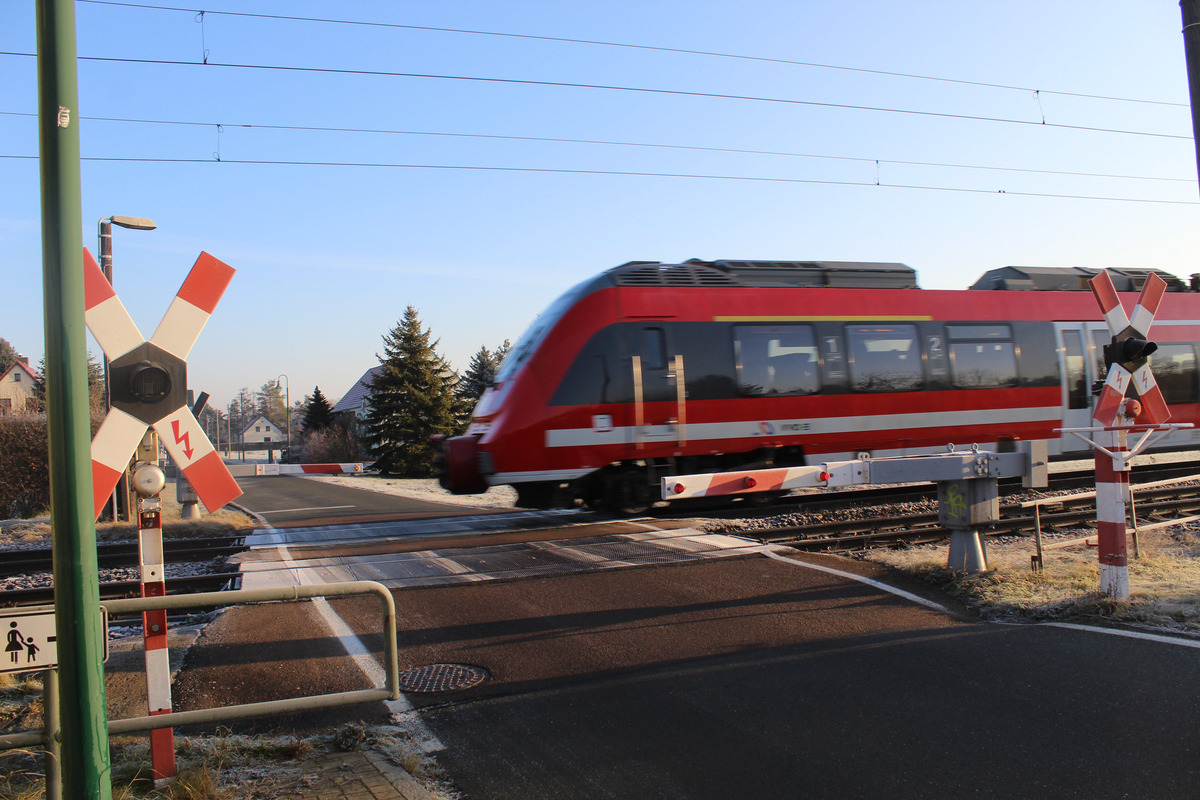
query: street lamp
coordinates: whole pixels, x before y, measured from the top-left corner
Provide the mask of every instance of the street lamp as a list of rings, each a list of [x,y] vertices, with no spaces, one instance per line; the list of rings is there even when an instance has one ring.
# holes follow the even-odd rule
[[[287,445],[287,453],[289,460],[292,455],[290,441],[291,436],[290,415],[290,380],[286,374],[280,374],[277,379],[277,386],[280,378],[285,379],[285,405]]]
[[[153,221],[147,218],[113,215],[99,220],[99,262],[105,277],[111,285],[113,281],[112,262],[112,225],[135,230],[154,230],[157,226]],[[107,355],[103,358],[104,384],[104,396],[105,412],[111,408],[110,397],[109,366]],[[123,476],[112,496],[113,504],[113,521],[119,520],[118,496],[124,496],[126,482]],[[124,519],[130,519],[129,514]]]
[[[99,221],[99,239],[100,265],[106,278],[112,283],[112,242],[111,225],[115,224],[124,228],[138,230],[154,230],[157,226],[153,221],[147,218],[114,215],[103,218]]]

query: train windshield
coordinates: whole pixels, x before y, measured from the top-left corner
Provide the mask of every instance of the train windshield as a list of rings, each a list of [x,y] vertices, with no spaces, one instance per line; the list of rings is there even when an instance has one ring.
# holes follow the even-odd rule
[[[534,320],[505,358],[495,378],[497,383],[508,380],[536,349],[554,326],[588,289],[590,281],[575,287],[560,297]]]

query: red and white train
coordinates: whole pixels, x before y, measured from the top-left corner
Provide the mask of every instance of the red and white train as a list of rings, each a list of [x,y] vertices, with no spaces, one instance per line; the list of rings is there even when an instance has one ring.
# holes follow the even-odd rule
[[[1090,426],[1093,382],[1104,379],[1102,348],[1111,338],[1086,281],[1098,271],[1082,268],[1004,268],[990,271],[968,291],[921,290],[910,267],[886,263],[693,261],[677,264],[633,262],[611,269],[567,292],[537,319],[509,355],[477,406],[467,435],[442,440],[441,483],[455,494],[479,493],[494,485],[511,484],[524,507],[553,508],[575,503],[632,513],[654,502],[659,476],[819,463],[866,452],[878,457],[943,451],[948,443],[997,448],[1018,440],[1049,439],[1052,455],[1084,450],[1087,445],[1054,429]],[[1176,422],[1200,422],[1197,345],[1200,340],[1200,292],[1161,271],[1169,286],[1149,336],[1160,345],[1151,362]],[[1148,270],[1109,270],[1126,306],[1132,309]],[[1170,440],[1175,446],[1199,442],[1199,435],[1185,431]]]

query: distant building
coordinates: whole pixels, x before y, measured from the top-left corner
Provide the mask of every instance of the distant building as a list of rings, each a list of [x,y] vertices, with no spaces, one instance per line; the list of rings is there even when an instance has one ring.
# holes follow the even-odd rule
[[[332,408],[332,414],[340,422],[351,418],[355,423],[354,431],[358,431],[365,422],[370,405],[369,400],[370,387],[375,377],[382,372],[384,366],[380,365],[367,370],[361,377]]]
[[[21,358],[0,376],[0,415],[15,413],[35,413],[38,409],[36,386],[37,373],[29,367],[27,358]]]
[[[257,414],[242,431],[242,441],[247,444],[256,443],[280,443],[281,450],[287,438],[285,430],[261,414]]]

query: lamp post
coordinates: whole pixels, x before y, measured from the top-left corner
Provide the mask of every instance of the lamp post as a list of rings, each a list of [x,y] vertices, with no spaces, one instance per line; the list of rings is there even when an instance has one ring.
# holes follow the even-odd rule
[[[285,379],[285,400],[286,434],[287,452],[288,458],[291,458],[291,447],[290,443],[291,437],[290,414],[290,380],[286,374],[280,374],[277,379],[277,387],[280,378]]]
[[[98,224],[99,244],[99,262],[104,275],[111,285],[113,281],[112,260],[112,225],[134,230],[154,230],[158,226],[148,218],[114,215],[100,219]],[[123,475],[112,497],[113,506],[112,517],[115,522],[119,519],[118,497],[126,497],[126,509],[128,509],[126,490],[127,482]],[[110,408],[109,365],[107,355],[103,358],[104,382],[104,401],[106,414]],[[128,513],[124,519],[129,519]]]

